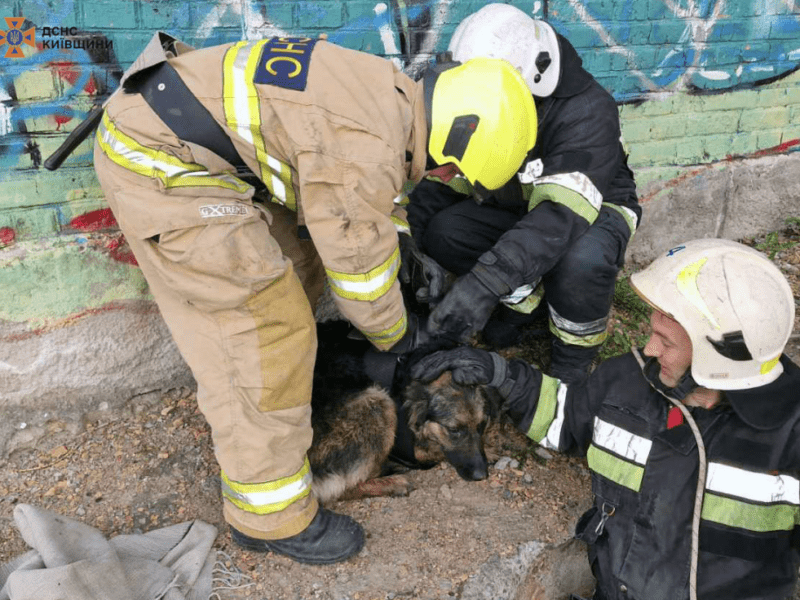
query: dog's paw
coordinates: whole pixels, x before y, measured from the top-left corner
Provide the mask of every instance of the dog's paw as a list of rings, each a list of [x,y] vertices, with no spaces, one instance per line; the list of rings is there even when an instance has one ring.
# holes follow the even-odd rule
[[[414,487],[410,480],[406,477],[402,475],[391,475],[393,476],[381,477],[368,480],[347,491],[342,499],[352,500],[373,497],[397,497],[408,496]]]

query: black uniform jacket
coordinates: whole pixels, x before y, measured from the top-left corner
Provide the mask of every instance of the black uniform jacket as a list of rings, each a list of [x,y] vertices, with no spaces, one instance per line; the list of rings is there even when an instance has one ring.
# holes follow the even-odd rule
[[[667,428],[667,414],[672,405],[647,382],[657,377],[657,364],[642,370],[632,353],[604,361],[582,386],[564,386],[517,360],[510,364],[515,383],[506,406],[518,427],[543,446],[587,457],[592,476],[594,505],[579,521],[575,535],[588,543],[590,563],[599,583],[596,598],[603,600],[686,600],[689,596],[692,517],[695,501],[699,464],[697,443],[687,423]],[[773,383],[746,391],[726,392],[724,400],[712,409],[690,408],[704,441],[708,465],[699,532],[698,598],[705,600],[783,600],[792,596],[797,575],[800,534],[800,368],[783,355],[784,373]]]

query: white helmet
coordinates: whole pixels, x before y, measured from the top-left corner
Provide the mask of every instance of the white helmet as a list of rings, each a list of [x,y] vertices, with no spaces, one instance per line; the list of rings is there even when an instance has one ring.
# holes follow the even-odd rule
[[[696,383],[709,389],[734,390],[761,386],[772,382],[784,371],[779,359],[794,325],[795,303],[789,283],[777,267],[759,252],[733,241],[718,239],[698,239],[675,247],[657,259],[647,268],[631,276],[631,286],[642,298],[656,309],[672,317],[687,331],[692,343],[691,373]]]
[[[506,4],[488,4],[461,22],[452,36],[448,49],[456,61],[464,62],[475,57],[501,58],[512,64],[522,75],[534,96],[546,97],[552,94],[558,84],[560,76],[560,50],[554,29],[543,21],[534,19],[516,7]]]

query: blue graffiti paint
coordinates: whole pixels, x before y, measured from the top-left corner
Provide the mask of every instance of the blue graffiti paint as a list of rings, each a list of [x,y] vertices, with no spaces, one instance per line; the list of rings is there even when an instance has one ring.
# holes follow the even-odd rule
[[[680,80],[691,92],[718,91],[750,87],[786,75],[800,67],[800,16],[787,5],[775,3],[766,9],[760,0],[741,0],[720,5],[721,0],[704,0],[695,4],[691,14],[685,3],[677,3],[682,13],[676,14],[666,2],[643,3],[639,0],[600,3],[587,0],[560,0],[548,6],[554,27],[575,42],[588,70],[603,80],[612,82],[611,89],[617,101],[645,100],[650,93],[671,90]],[[603,68],[603,48],[624,47],[628,55],[628,68],[636,70],[638,76],[632,77],[620,71],[609,71]],[[647,14],[642,16],[642,6],[646,6]],[[752,45],[758,46],[756,50],[750,51]]]
[[[58,64],[73,63],[77,72],[76,80],[57,99],[40,101],[11,107],[9,122],[12,131],[4,138],[5,152],[0,158],[0,168],[17,168],[28,142],[19,132],[25,130],[27,135],[39,133],[20,126],[27,120],[52,116],[72,118],[82,120],[88,116],[88,112],[70,106],[83,91],[93,76],[96,81],[103,81],[108,75],[107,71],[94,63],[86,50],[80,49],[67,51],[58,49],[47,49],[30,56],[15,60],[7,68],[0,70],[0,85],[5,90],[11,89],[15,81],[21,74],[32,71],[48,69],[54,63]],[[88,160],[88,153],[72,155],[67,161]],[[57,26],[53,20],[48,20],[49,26]],[[112,76],[112,85],[116,87],[116,82]]]
[[[530,15],[535,8],[576,45],[588,69],[610,89],[618,101],[644,100],[654,93],[685,87],[694,92],[732,90],[774,80],[800,68],[800,17],[787,3],[744,0],[722,4],[723,0],[699,0],[694,3],[645,2],[641,0],[540,0],[517,0],[510,2]],[[456,3],[451,0],[392,0],[324,2],[301,0],[292,3],[255,0],[235,3],[207,0],[173,6],[164,16],[163,29],[201,48],[242,39],[248,34],[247,15],[261,15],[265,26],[294,35],[316,35],[324,30],[332,43],[397,59],[411,70],[407,59],[444,50],[458,21],[481,3]],[[0,87],[11,90],[15,80],[25,71],[47,69],[50,62],[73,62],[79,72],[76,81],[58,97],[11,107],[11,134],[4,136],[0,168],[17,168],[28,141],[19,131],[21,121],[53,115],[80,119],[85,116],[78,98],[91,77],[106,78],[108,65],[95,65],[86,50],[46,50],[22,59],[0,59]],[[76,0],[30,0],[23,11],[31,23],[38,26],[75,26]],[[112,43],[123,41],[128,32],[104,31]],[[439,23],[432,17],[448,16]],[[86,160],[86,155],[69,160]]]

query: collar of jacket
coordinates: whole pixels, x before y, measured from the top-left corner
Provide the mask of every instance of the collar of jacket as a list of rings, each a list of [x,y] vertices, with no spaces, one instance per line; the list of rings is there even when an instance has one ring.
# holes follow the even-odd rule
[[[593,77],[582,66],[582,60],[575,49],[569,41],[559,34],[556,33],[560,49],[561,57],[561,70],[559,82],[551,96],[555,98],[566,98],[577,95],[585,90],[593,82]]]
[[[144,49],[127,70],[123,74],[120,81],[120,87],[123,87],[128,78],[135,74],[172,58],[194,50],[192,46],[184,43],[170,35],[158,30],[149,41]]]
[[[738,416],[748,425],[758,430],[769,430],[778,428],[788,421],[800,418],[800,367],[791,361],[786,355],[782,355],[780,359],[784,372],[772,383],[762,386],[748,389],[727,391],[726,396]]]

